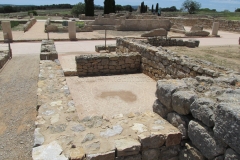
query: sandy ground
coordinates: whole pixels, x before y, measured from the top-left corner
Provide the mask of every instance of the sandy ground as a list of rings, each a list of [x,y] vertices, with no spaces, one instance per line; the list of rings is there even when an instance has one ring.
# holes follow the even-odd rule
[[[201,46],[197,48],[179,47],[163,47],[165,48],[175,52],[181,55],[186,55],[190,57],[199,59],[206,60],[211,62],[228,68],[240,72],[240,46],[238,45],[231,45],[211,46],[203,46],[199,45]]]
[[[78,113],[80,119],[81,119],[87,116],[96,116],[104,115],[110,118],[115,115],[148,111],[152,110],[152,105],[156,98],[154,94],[156,89],[156,81],[147,76],[143,74],[131,74],[127,75],[100,76],[96,77],[85,77],[81,78],[77,77],[67,77],[67,83],[70,89],[71,94],[75,103]]]

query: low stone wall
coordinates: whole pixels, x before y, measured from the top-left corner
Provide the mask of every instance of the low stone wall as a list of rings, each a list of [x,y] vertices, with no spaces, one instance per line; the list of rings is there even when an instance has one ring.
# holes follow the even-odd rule
[[[240,115],[239,117],[240,109],[240,98],[239,79],[233,77],[235,76],[226,76],[217,78],[213,78],[201,76],[197,76],[196,78],[185,78],[181,80],[159,80],[157,83],[157,88],[156,93],[157,99],[154,103],[153,110],[167,120],[181,131],[183,140],[190,140],[190,143],[185,144],[179,155],[179,159],[195,159],[201,157],[200,159],[232,159],[240,159],[240,148],[239,144],[240,140]]]
[[[9,59],[10,58],[9,53],[9,51],[7,50],[3,50],[5,51],[0,51],[0,70],[2,68]]]
[[[45,32],[58,32],[67,33],[68,31],[68,26],[64,26],[60,27],[55,25],[52,25],[50,21],[49,23],[46,23],[45,26]],[[76,32],[92,32],[93,30],[94,29],[90,26],[85,25],[84,27],[80,28],[76,26]]]
[[[160,28],[163,28],[168,31],[170,30],[171,24],[169,20],[165,19],[122,19],[121,22],[120,26],[117,26],[117,30],[124,31],[147,31]]]
[[[86,55],[76,56],[77,72],[79,77],[80,76],[92,76],[101,75],[118,74],[135,73],[139,73],[140,71],[140,66],[141,56],[137,53],[129,53],[127,54],[111,54],[91,55]]]
[[[81,14],[80,16],[79,14],[79,19],[82,20],[95,20],[96,17],[97,19],[97,16],[85,16],[85,14]]]
[[[58,59],[58,54],[55,47],[54,42],[53,40],[42,40],[41,48],[40,59],[41,60],[53,60]]]
[[[24,32],[28,31],[36,22],[36,19],[35,18],[31,18],[24,26]]]
[[[118,53],[139,52],[142,58],[141,63],[142,61],[141,68],[142,72],[154,79],[157,80],[165,78],[174,78],[174,79],[178,78],[195,77],[199,75],[214,77],[219,77],[220,74],[225,74],[229,70],[223,67],[205,61],[192,59],[186,56],[181,56],[177,55],[177,53],[166,50],[160,47],[157,48],[138,40],[123,38],[125,39],[119,38],[117,40],[117,47],[116,52]]]
[[[240,134],[239,130],[240,126],[240,119],[239,115],[240,111],[240,74],[222,67],[213,64],[209,62],[194,60],[185,56],[179,56],[175,53],[165,50],[160,47],[154,47],[141,41],[118,38],[117,41],[117,52],[126,53],[133,51],[139,52],[142,57],[142,61],[141,68],[144,73],[157,80],[156,100],[153,105],[153,111],[155,112],[181,131],[182,135],[182,148],[177,152],[179,160],[192,159],[232,159],[240,159]]]
[[[152,38],[148,38],[146,42],[147,43],[153,46],[159,47],[160,46],[186,46],[192,48],[198,47],[200,42],[199,40],[192,40],[184,41],[181,39],[173,39],[169,38],[157,37],[150,37]]]
[[[78,114],[65,78],[60,64],[58,60],[52,61],[46,60],[48,61],[40,61],[40,69],[37,94],[38,96],[38,113],[35,124],[37,125],[34,134],[34,147],[32,151],[32,156],[33,160],[45,159],[78,160],[123,160],[125,159],[141,160],[173,159],[177,159],[182,135],[179,130],[161,117],[153,112],[137,113],[132,113],[128,115],[120,114],[108,119],[101,115],[97,116],[92,116],[86,115],[84,119],[79,119]]]
[[[199,25],[204,27],[202,28],[206,28],[211,29],[214,22],[219,22],[219,30],[228,31],[240,32],[240,21],[222,20],[217,19],[199,18],[185,18],[181,17],[173,18],[168,17],[163,19],[168,19],[172,22],[170,23],[181,24],[185,26],[190,26]]]
[[[95,47],[95,51],[97,52],[104,51],[102,50],[109,52],[109,53],[112,52],[116,52],[116,45],[114,44],[109,44],[111,45],[107,45],[105,49],[105,45],[96,45]]]

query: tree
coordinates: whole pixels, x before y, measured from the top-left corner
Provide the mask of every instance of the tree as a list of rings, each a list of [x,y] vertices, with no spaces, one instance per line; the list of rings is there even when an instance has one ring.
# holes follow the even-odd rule
[[[193,0],[185,0],[182,5],[183,9],[186,9],[187,10],[189,14],[191,14],[195,13],[196,10],[200,9],[201,5],[200,3]]]
[[[115,13],[116,13],[115,0],[105,0],[104,3],[104,14]]]
[[[85,15],[88,16],[94,16],[94,0],[85,0]]]
[[[80,2],[81,3],[79,3],[74,6],[73,7],[71,11],[71,14],[76,17],[80,16],[78,15],[80,14],[84,14],[85,12],[85,4]]]
[[[151,11],[153,14],[154,10],[153,8],[154,8],[153,4],[152,7]]]
[[[240,8],[238,8],[234,11],[236,12],[240,12]]]
[[[159,8],[159,4],[157,2],[155,12],[158,13]]]
[[[124,8],[120,5],[116,5],[115,7],[117,12],[124,10],[122,9]]]
[[[145,14],[148,10],[148,6],[146,4],[145,6],[144,12]]]
[[[146,13],[144,12],[145,10],[144,0],[141,4],[141,8],[140,12],[142,13]]]

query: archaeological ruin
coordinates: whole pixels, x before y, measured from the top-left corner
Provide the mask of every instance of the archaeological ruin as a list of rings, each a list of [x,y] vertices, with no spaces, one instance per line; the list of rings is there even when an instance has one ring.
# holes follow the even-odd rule
[[[80,19],[91,20],[81,29],[77,29],[75,21],[68,21],[67,27],[59,27],[51,25],[52,21],[48,19],[44,24],[42,32],[53,34],[60,31],[66,33],[67,41],[81,43],[77,36],[77,32],[100,30],[133,31],[147,31],[135,38],[121,37],[116,38],[115,44],[95,45],[91,52],[86,50],[71,53],[74,69],[69,71],[64,69],[61,59],[66,56],[58,52],[56,43],[65,39],[51,38],[42,40],[40,46],[38,83],[37,84],[37,115],[35,123],[34,140],[34,145],[32,149],[32,160],[48,159],[67,160],[135,160],[225,160],[240,159],[240,73],[222,66],[203,60],[180,54],[165,48],[171,46],[194,48],[201,46],[201,37],[220,38],[218,30],[239,31],[239,22],[217,21],[206,19],[159,17],[154,15],[134,15],[129,14],[122,16],[112,14],[94,17],[86,17],[81,14]],[[9,59],[11,50],[7,47],[0,54],[0,69],[4,67]],[[8,22],[2,22],[4,38],[15,41]],[[28,32],[38,22],[31,15],[31,19],[24,25],[24,32]],[[191,26],[191,30],[186,31],[184,26]],[[212,32],[206,30],[211,28]]]

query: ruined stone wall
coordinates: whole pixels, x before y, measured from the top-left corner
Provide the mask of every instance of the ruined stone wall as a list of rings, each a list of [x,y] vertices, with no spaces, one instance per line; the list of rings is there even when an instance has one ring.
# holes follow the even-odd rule
[[[117,74],[136,73],[140,72],[140,66],[141,56],[137,53],[130,53],[126,54],[118,54],[114,55],[110,54],[92,55],[86,55],[76,56],[77,72],[79,77],[80,76],[93,76],[100,75]]]
[[[160,47],[157,48],[141,41],[136,40],[117,38],[117,47],[116,51],[119,53],[139,52],[142,57],[142,61],[141,68],[142,72],[154,79],[157,80],[165,78],[182,78],[199,76],[201,75],[213,77],[218,77],[222,73],[226,73],[227,69],[223,67],[205,61],[192,59],[186,56],[180,56],[173,52],[164,49]]]
[[[158,114],[182,132],[182,138],[181,149],[178,155],[178,159],[182,160],[189,159],[198,159],[202,160],[207,159],[240,159],[240,134],[239,130],[240,126],[240,74],[236,72],[227,70],[227,69],[213,64],[209,62],[197,61],[184,56],[178,56],[177,53],[170,52],[160,47],[157,48],[139,41],[118,38],[117,41],[117,51],[126,53],[132,51],[139,52],[142,57],[142,61],[141,68],[144,73],[157,80],[156,100],[153,105],[153,111]]]
[[[57,53],[55,45],[53,40],[42,40],[41,47],[40,60],[50,60],[55,61],[53,60],[58,59],[58,53]]]
[[[172,18],[168,17],[163,19],[168,19],[173,23],[177,24],[181,24],[185,26],[189,26],[198,25],[205,27],[203,28],[207,28],[211,29],[213,24],[213,22],[219,22],[219,30],[228,31],[240,32],[240,21],[222,20],[203,18]]]
[[[117,27],[117,30],[124,31],[147,31],[159,28],[163,28],[168,31],[169,29],[170,31],[171,24],[169,20],[165,19],[166,20],[162,19],[126,19],[121,21],[121,25]]]
[[[36,22],[36,19],[35,18],[31,18],[24,26],[24,32],[28,31]]]
[[[200,42],[199,40],[192,40],[184,41],[181,39],[173,39],[169,38],[157,37],[151,37],[147,39],[146,43],[150,44],[150,45],[158,47],[159,46],[185,46],[193,48],[198,47]]]
[[[9,59],[10,58],[9,54],[9,50],[3,50],[5,51],[0,51],[0,70],[2,68]]]

